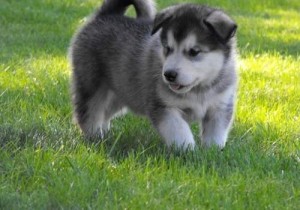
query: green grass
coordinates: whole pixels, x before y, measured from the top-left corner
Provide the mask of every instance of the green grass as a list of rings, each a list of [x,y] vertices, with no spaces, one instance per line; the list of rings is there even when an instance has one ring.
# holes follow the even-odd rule
[[[147,120],[131,115],[113,121],[113,129],[105,141],[87,142],[72,122],[69,89],[69,77],[70,73],[66,57],[69,40],[76,29],[83,21],[101,2],[94,0],[81,1],[77,0],[27,0],[17,1],[3,0],[0,7],[0,190],[0,209],[198,209],[299,209],[300,201],[300,46],[300,4],[299,0],[253,1],[238,0],[226,1],[217,0],[207,1],[189,1],[204,3],[222,8],[232,15],[239,25],[238,35],[240,55],[240,83],[235,121],[226,149],[221,152],[214,148],[207,150],[200,148],[193,152],[183,153],[168,151]],[[157,2],[160,9],[179,1],[171,0],[161,1]],[[198,127],[192,126],[196,137]]]

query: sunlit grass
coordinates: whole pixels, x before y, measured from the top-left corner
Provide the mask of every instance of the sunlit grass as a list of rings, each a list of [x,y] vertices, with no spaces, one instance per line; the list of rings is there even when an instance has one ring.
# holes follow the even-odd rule
[[[46,0],[40,1],[26,0],[1,2],[0,11],[0,164],[0,209],[10,209],[105,208],[138,209],[142,208],[177,209],[297,209],[300,204],[300,182],[299,178],[300,166],[300,60],[299,47],[300,27],[299,1],[295,0],[283,1],[279,0],[249,1],[238,0],[226,1],[217,0],[200,2],[223,8],[231,14],[238,23],[238,43],[240,55],[239,67],[240,81],[235,121],[226,149],[221,152],[216,149],[206,150],[199,148],[193,153],[182,154],[167,150],[148,120],[131,115],[115,120],[111,132],[103,142],[87,142],[72,121],[72,109],[70,104],[69,83],[70,70],[67,61],[67,50],[70,38],[76,29],[100,2],[95,0],[84,1],[58,0]],[[161,8],[179,1],[159,1],[158,7]],[[195,136],[199,136],[197,126],[193,126]]]
[[[290,9],[291,10],[271,9],[267,9],[262,12],[240,14],[236,15],[236,20],[238,21],[240,30],[239,32],[240,36],[239,42],[242,55],[244,55],[244,51],[246,51],[246,55],[250,52],[258,54],[266,51],[271,53],[274,52],[286,54],[290,54],[295,56],[299,56],[299,49],[298,38],[300,29],[299,22],[299,16],[298,11]]]
[[[245,124],[257,130],[257,125],[259,130],[261,126],[266,129],[265,138],[260,140],[261,144],[267,143],[268,144],[276,144],[282,148],[290,148],[283,151],[293,154],[299,153],[300,146],[299,141],[300,128],[299,127],[300,120],[299,116],[300,110],[299,106],[300,102],[300,77],[296,67],[299,65],[299,58],[295,58],[291,56],[282,56],[279,54],[270,54],[256,55],[249,55],[240,61],[240,74],[241,78],[240,83],[240,89],[238,98],[237,119],[239,123]],[[277,134],[274,138],[269,139],[270,135],[269,131]]]

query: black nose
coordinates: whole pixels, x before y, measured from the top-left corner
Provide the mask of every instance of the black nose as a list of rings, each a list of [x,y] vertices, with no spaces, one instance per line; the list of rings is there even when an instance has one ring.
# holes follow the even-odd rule
[[[166,79],[170,82],[174,82],[175,81],[177,76],[177,72],[172,70],[169,70],[165,72],[164,75]]]

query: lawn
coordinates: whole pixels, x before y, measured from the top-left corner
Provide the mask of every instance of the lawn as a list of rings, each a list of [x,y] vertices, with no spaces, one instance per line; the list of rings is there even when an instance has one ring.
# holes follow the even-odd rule
[[[193,152],[182,153],[168,150],[147,120],[130,114],[125,117],[114,120],[112,130],[104,141],[88,141],[82,137],[78,129],[72,122],[72,111],[70,102],[69,85],[70,71],[66,56],[69,42],[76,29],[99,4],[100,0],[24,0],[20,1],[2,0],[0,6],[0,182],[0,209],[299,209],[300,203],[300,0],[265,0],[261,1],[229,0],[192,1],[222,8],[229,13],[238,23],[239,70],[240,80],[235,120],[227,145],[224,150],[198,148]],[[159,0],[158,9],[181,1],[170,0]],[[198,127],[193,124],[193,131],[197,137]]]

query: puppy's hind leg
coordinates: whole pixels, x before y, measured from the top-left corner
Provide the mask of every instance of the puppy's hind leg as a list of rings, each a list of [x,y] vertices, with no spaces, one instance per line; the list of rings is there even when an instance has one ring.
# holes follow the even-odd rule
[[[98,137],[103,138],[105,134],[109,128],[109,121],[106,119],[105,114],[107,109],[110,104],[111,98],[111,91],[104,87],[99,87],[97,91],[87,100],[78,100],[80,97],[77,96],[77,100],[75,104],[75,116],[80,127],[84,134],[88,137]]]
[[[108,131],[110,128],[110,122],[113,118],[118,117],[125,114],[127,111],[127,110],[123,104],[114,93],[115,92],[109,91],[108,96],[108,98],[104,115],[104,120],[105,124],[103,128],[104,130]]]
[[[175,109],[165,109],[158,112],[155,112],[155,115],[161,115],[159,116],[151,116],[154,124],[165,141],[168,146],[174,146],[179,149],[191,149],[193,150],[195,146],[193,135],[190,128],[188,124],[182,117],[179,111]]]

